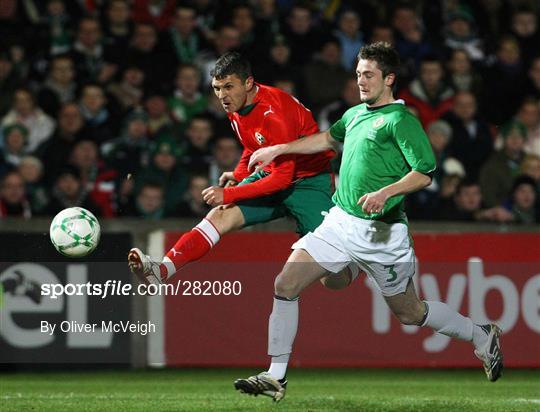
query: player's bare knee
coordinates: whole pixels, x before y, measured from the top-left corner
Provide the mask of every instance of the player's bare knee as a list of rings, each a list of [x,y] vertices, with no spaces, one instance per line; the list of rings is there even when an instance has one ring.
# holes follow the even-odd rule
[[[300,292],[299,287],[299,283],[295,277],[284,271],[282,271],[276,278],[274,284],[274,290],[276,295],[282,297],[289,299],[293,299],[297,297]]]
[[[222,206],[217,206],[208,213],[206,217],[215,227],[221,235],[225,235],[224,234],[241,227],[242,223],[237,215],[233,209],[234,208],[226,208]]]

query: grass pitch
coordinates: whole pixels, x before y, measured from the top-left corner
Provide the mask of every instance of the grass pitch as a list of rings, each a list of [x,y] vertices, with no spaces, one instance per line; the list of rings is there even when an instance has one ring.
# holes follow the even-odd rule
[[[235,391],[232,384],[235,378],[249,376],[257,371],[234,369],[177,369],[179,370],[150,371],[0,374],[0,408],[1,412],[16,411],[248,411],[254,410],[261,411],[435,411],[540,411],[540,370],[507,370],[497,383],[489,383],[481,370],[378,370],[367,369],[345,370],[291,370],[288,375],[289,385],[285,399],[276,405],[269,398],[245,396]]]

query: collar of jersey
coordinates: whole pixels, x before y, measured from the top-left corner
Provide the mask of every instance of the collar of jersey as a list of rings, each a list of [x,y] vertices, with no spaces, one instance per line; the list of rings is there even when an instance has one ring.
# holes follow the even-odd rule
[[[248,115],[256,106],[258,103],[259,102],[255,102],[251,104],[244,107],[237,112],[239,115],[244,116]]]
[[[397,99],[395,101],[385,105],[374,107],[371,108],[366,106],[366,110],[371,111],[375,111],[389,106],[393,104],[405,104],[404,100],[402,99]]]

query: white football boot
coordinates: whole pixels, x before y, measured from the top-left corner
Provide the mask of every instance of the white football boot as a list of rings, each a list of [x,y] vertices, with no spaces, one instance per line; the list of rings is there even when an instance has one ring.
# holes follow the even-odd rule
[[[132,248],[128,254],[128,265],[132,273],[136,275],[140,282],[147,285],[152,284],[162,284],[160,272],[159,263],[152,260],[151,256],[145,255],[139,248]]]

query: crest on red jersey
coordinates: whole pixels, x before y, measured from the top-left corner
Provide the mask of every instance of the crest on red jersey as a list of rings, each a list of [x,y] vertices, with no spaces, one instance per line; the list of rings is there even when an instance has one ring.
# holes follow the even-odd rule
[[[266,140],[264,136],[260,133],[259,132],[255,132],[255,137],[259,144],[262,145],[266,142]]]

